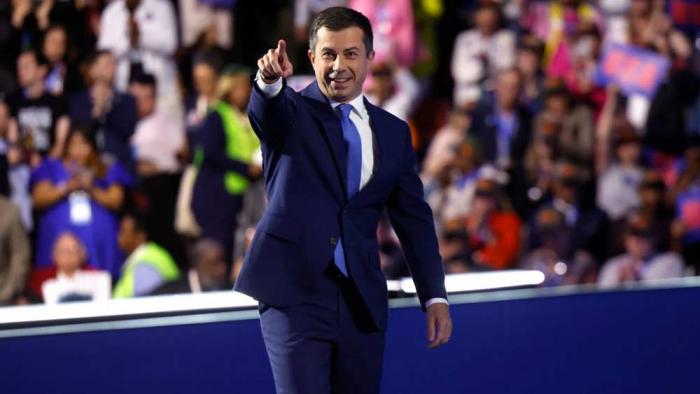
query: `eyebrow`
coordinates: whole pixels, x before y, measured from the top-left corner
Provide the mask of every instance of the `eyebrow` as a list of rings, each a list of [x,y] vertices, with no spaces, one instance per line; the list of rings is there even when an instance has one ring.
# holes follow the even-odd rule
[[[342,51],[344,53],[346,53],[352,51],[358,51],[360,50],[359,47],[354,46],[354,47],[347,48]],[[336,50],[332,48],[326,47],[324,47],[320,50],[323,52],[336,52]]]

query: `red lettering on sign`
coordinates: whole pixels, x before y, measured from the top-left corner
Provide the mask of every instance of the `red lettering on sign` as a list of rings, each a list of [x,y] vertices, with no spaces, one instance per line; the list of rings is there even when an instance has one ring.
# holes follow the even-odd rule
[[[603,67],[603,71],[605,75],[611,76],[617,74],[622,67],[625,59],[625,54],[620,51],[614,49],[609,51],[606,57]]]
[[[643,64],[640,71],[637,83],[645,90],[651,90],[656,80],[658,71],[657,67],[653,64],[647,63],[649,64]]]

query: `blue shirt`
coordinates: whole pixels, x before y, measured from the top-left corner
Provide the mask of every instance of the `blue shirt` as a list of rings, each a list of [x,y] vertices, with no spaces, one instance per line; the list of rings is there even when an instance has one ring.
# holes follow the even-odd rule
[[[39,220],[35,259],[36,266],[41,267],[51,266],[53,262],[52,255],[53,246],[57,238],[64,232],[72,232],[81,240],[85,247],[87,254],[87,259],[93,267],[109,271],[116,278],[119,274],[121,265],[123,261],[123,256],[117,245],[118,217],[115,213],[93,200],[87,195],[75,192],[42,211]],[[64,184],[70,179],[70,173],[61,160],[47,159],[32,173],[31,180],[32,187],[42,181],[48,181],[57,186]],[[115,184],[123,186],[130,177],[124,168],[116,163],[107,169],[106,177],[94,180],[97,188],[105,189]]]

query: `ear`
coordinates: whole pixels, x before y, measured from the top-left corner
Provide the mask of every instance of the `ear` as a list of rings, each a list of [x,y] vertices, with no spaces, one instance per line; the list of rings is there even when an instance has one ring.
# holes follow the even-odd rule
[[[315,54],[310,48],[307,52],[308,57],[312,65],[314,64],[315,60]]]

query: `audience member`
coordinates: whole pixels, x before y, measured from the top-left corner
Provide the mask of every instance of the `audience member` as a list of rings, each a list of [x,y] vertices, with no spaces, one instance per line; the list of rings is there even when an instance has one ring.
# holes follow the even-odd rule
[[[78,238],[70,233],[63,233],[56,241],[53,251],[53,261],[55,269],[55,276],[43,282],[41,286],[44,303],[49,304],[74,301],[107,300],[111,298],[111,277],[108,271],[85,269],[86,255],[84,247]]]
[[[529,4],[523,15],[521,26],[532,33],[545,43],[545,62],[547,66],[558,51],[569,52],[569,39],[582,24],[595,25],[602,23],[599,13],[593,4],[584,0],[559,0],[555,1],[534,1]]]
[[[156,79],[149,74],[141,74],[133,79],[130,90],[136,101],[138,115],[140,119],[131,138],[131,145],[137,173],[140,179],[140,189],[146,196],[138,208],[150,225],[150,238],[166,249],[184,269],[186,258],[181,241],[174,228],[175,213],[181,170],[181,164],[177,156],[186,143],[182,123],[174,119],[170,113],[156,106]]]
[[[98,48],[111,51],[117,61],[116,86],[119,91],[125,92],[131,80],[142,73],[149,73],[155,76],[158,82],[158,104],[162,109],[178,114],[182,112],[177,80],[177,69],[173,57],[177,48],[177,24],[172,3],[166,0],[114,0],[108,4],[102,15]]]
[[[585,181],[585,175],[582,168],[569,161],[561,160],[555,166],[551,200],[542,205],[541,209],[554,209],[563,216],[564,222],[569,230],[569,247],[565,256],[569,257],[579,250],[584,250],[591,254],[597,262],[603,261],[607,253],[607,232],[608,228],[607,219],[604,212],[594,206],[589,206],[581,200],[581,186]],[[536,232],[531,235],[530,249],[539,247],[542,241]]]
[[[642,181],[643,169],[639,163],[641,152],[641,140],[632,126],[626,122],[616,129],[614,144],[614,152],[617,159],[598,177],[597,196],[597,204],[607,215],[610,220],[614,222],[623,219],[633,208],[638,208],[640,204],[639,187]]]
[[[228,49],[233,45],[233,35],[232,29],[234,16],[232,10],[235,0],[178,0],[180,21],[181,45],[187,47],[193,45],[202,34],[211,35],[218,46]]]
[[[526,269],[537,269],[545,274],[544,286],[568,285],[572,284],[595,283],[597,276],[597,265],[590,253],[582,249],[574,249],[571,234],[572,228],[567,225],[562,214],[551,207],[545,207],[537,212],[534,223],[531,230],[540,242],[539,246],[529,251],[523,258],[520,267]]]
[[[420,92],[420,88],[418,82],[407,69],[400,68],[396,68],[392,63],[374,63],[371,70],[372,76],[371,82],[367,88],[366,93],[370,102],[384,109],[393,115],[405,121],[409,121]]]
[[[122,207],[125,196],[123,180],[128,178],[119,163],[114,163],[108,166],[101,160],[93,137],[86,129],[75,127],[68,136],[65,150],[60,159],[47,159],[32,174],[32,194],[34,206],[40,212],[36,246],[35,263],[38,267],[49,266],[51,262],[51,249],[60,234],[69,231],[75,234],[85,246],[87,257],[94,267],[108,271],[114,276],[118,276],[122,257],[116,243],[116,236],[118,221],[117,213]]]
[[[68,61],[68,36],[65,28],[61,25],[52,25],[45,31],[42,47],[42,53],[47,60],[48,64],[48,71],[45,80],[46,91],[56,96],[63,97],[65,92],[69,90],[74,91],[78,89],[80,82],[78,70],[73,63]]]
[[[700,136],[691,138],[685,152],[683,159],[680,163],[681,171],[674,187],[669,195],[674,203],[676,211],[676,219],[672,227],[674,237],[681,240],[681,250],[686,262],[694,265],[696,274],[700,273]]]
[[[517,70],[511,69],[500,73],[497,77],[493,100],[482,99],[481,103],[472,116],[468,134],[476,139],[483,153],[483,157],[486,162],[494,164],[502,169],[508,169],[516,166],[521,162],[531,137],[531,117],[525,109],[519,106],[518,102],[521,85],[521,79]]]
[[[217,91],[217,86],[220,74],[222,70],[222,59],[214,52],[203,52],[195,59],[192,71],[192,76],[194,88],[194,93],[187,98],[185,103],[186,113],[186,127],[187,135],[190,147],[194,146],[194,140],[198,126],[201,125],[211,107],[218,100]]]
[[[574,103],[568,90],[562,86],[549,88],[544,94],[544,101],[542,110],[535,119],[534,123],[535,135],[543,130],[542,123],[547,122],[555,124],[557,131],[555,137],[562,154],[575,159],[582,164],[588,166],[593,163],[594,145],[594,123],[593,114],[588,106]]]
[[[606,262],[601,271],[598,281],[599,285],[605,287],[621,285],[631,282],[647,281],[660,279],[677,278],[683,276],[685,271],[683,262],[679,256],[672,252],[657,253],[654,235],[650,218],[637,214],[632,214],[628,220],[625,236],[625,254],[618,256]]]
[[[18,151],[16,147],[11,147],[9,143],[8,138],[10,123],[10,117],[9,108],[4,101],[0,100],[0,195],[7,197],[11,195],[11,190],[8,177],[11,163],[10,162],[10,158],[14,156],[16,161],[19,156]]]
[[[114,81],[116,64],[113,55],[104,49],[93,53],[87,60],[87,88],[71,95],[69,101],[69,113],[72,122],[76,124],[87,125],[95,137],[98,148],[105,161],[112,162],[116,160],[129,169],[133,167],[130,139],[135,130],[137,119],[137,113],[135,101],[131,95],[118,92],[114,86]]]
[[[522,186],[518,189],[518,194],[512,197],[522,200],[520,204],[524,210],[523,217],[527,217],[543,203],[549,200],[552,195],[553,181],[556,164],[563,155],[560,143],[561,124],[549,119],[540,119],[536,124],[533,140],[526,152],[523,163],[523,175],[520,182]]]
[[[119,247],[128,256],[122,267],[121,277],[114,287],[113,298],[129,298],[142,296],[150,294],[164,283],[176,280],[180,277],[180,273],[175,262],[167,251],[155,243],[149,240],[149,233],[144,219],[134,214],[127,214],[122,217],[118,238]]]
[[[225,258],[223,249],[217,241],[206,239],[202,239],[193,246],[191,254],[191,268],[186,275],[174,281],[168,282],[156,289],[152,294],[155,295],[185,293],[199,293],[211,291],[220,291],[229,290],[232,285],[227,276],[227,259]]]
[[[418,44],[414,24],[412,2],[408,0],[349,0],[347,6],[364,14],[371,21],[374,39],[375,60],[380,62],[394,60],[399,67],[410,68],[417,59],[417,48]]]
[[[59,235],[51,247],[51,266],[32,269],[28,282],[26,294],[30,302],[43,302],[51,304],[61,302],[87,300],[104,300],[110,298],[111,280],[110,274],[105,271],[97,270],[88,263],[87,254],[85,246],[76,235],[70,232],[64,232]]]
[[[478,101],[483,90],[491,90],[495,79],[500,73],[514,66],[516,59],[516,38],[512,31],[502,28],[502,12],[499,5],[489,1],[485,1],[480,3],[474,14],[474,28],[461,33],[456,37],[451,66],[452,74],[455,81],[454,102],[456,106],[461,107],[469,103],[474,103]]]
[[[157,85],[156,78],[149,74],[141,74],[133,79],[129,89],[131,94],[135,98],[139,120],[135,131],[130,140],[133,156],[136,162],[136,171],[140,178],[148,178],[163,174],[173,174],[178,172],[182,169],[177,156],[184,143],[184,131],[181,123],[175,119],[166,111],[156,106],[157,96]]]
[[[27,161],[34,167],[38,166],[44,157],[50,154],[54,158],[59,157],[64,148],[70,125],[64,100],[47,92],[45,86],[45,81],[48,70],[48,64],[46,58],[36,50],[25,50],[19,56],[17,62],[17,73],[19,85],[22,89],[7,97],[14,123],[10,138],[11,143],[21,144],[24,149]]]
[[[515,67],[519,70],[522,78],[522,91],[520,100],[523,105],[534,115],[540,111],[542,106],[542,96],[545,86],[545,79],[544,72],[542,68],[543,44],[538,40],[530,35],[522,38],[517,54]]]
[[[218,89],[219,99],[205,119],[197,135],[196,163],[198,172],[193,191],[192,208],[196,219],[202,230],[202,237],[218,240],[224,248],[227,258],[232,257],[233,238],[237,225],[237,216],[241,209],[244,195],[251,179],[260,178],[262,171],[260,164],[252,162],[254,155],[259,148],[259,142],[250,125],[246,112],[251,87],[248,70],[238,67],[229,67],[222,75]]]
[[[467,216],[458,223],[447,224],[450,231],[463,231],[466,236],[466,248],[462,252],[462,264],[467,264],[468,269],[506,269],[514,266],[520,249],[521,222],[517,215],[512,211],[505,195],[503,195],[498,184],[495,180],[483,177],[477,181],[471,208]],[[459,262],[454,260],[445,268],[449,271]],[[461,272],[462,268],[458,268],[456,272]]]
[[[430,143],[422,165],[421,179],[426,186],[453,161],[459,146],[465,139],[470,121],[468,114],[463,111],[455,109],[450,115],[447,122],[435,135]]]
[[[26,279],[30,266],[30,258],[31,252],[28,238],[20,218],[19,210],[8,200],[4,197],[0,195],[0,305],[6,305],[14,302],[24,289]]]
[[[193,158],[193,151],[196,146],[197,133],[211,107],[218,100],[217,87],[222,66],[222,60],[214,51],[208,51],[200,54],[194,61],[192,72],[194,84],[194,93],[188,97],[185,103],[186,113],[185,125],[186,129],[186,139],[181,155],[187,163],[183,173],[178,193],[175,223],[175,228],[179,234],[191,237],[197,237],[201,235],[201,230],[197,223],[191,208],[192,195],[197,171],[196,166],[192,164]]]
[[[494,171],[492,167],[482,168],[478,147],[472,139],[468,139],[457,148],[456,155],[451,163],[443,168],[441,174],[432,182],[426,185],[425,198],[433,210],[436,226],[439,232],[443,225],[456,219],[462,218],[468,214],[472,206],[476,184],[479,178],[489,171]]]
[[[657,243],[657,250],[662,251],[667,251],[671,249],[671,226],[673,219],[673,212],[666,203],[666,186],[659,171],[646,169],[643,175],[639,190],[640,205],[639,210],[641,214],[650,218],[653,232],[655,234]]]

